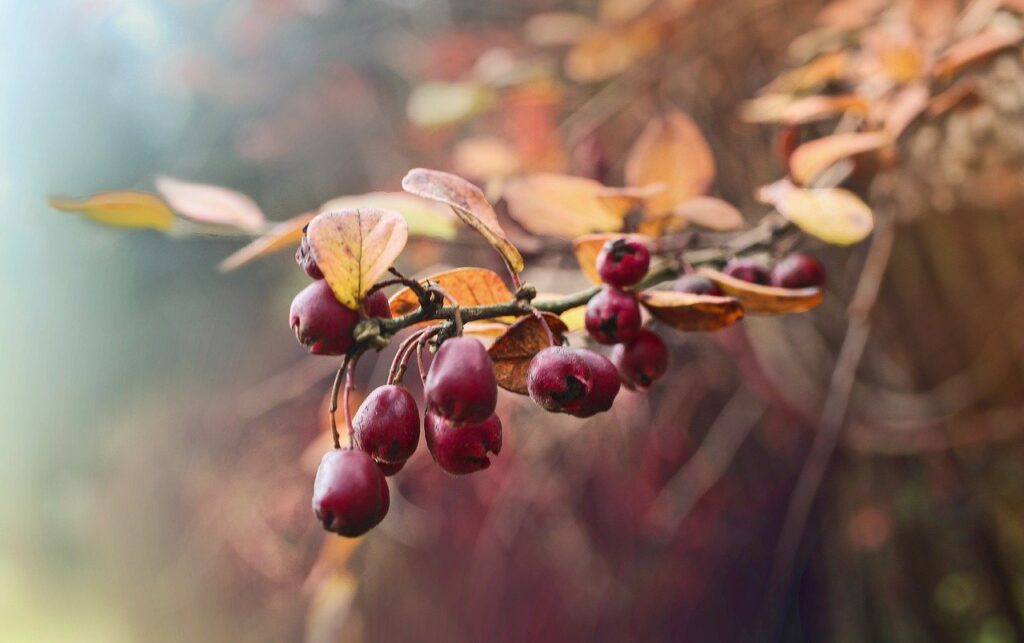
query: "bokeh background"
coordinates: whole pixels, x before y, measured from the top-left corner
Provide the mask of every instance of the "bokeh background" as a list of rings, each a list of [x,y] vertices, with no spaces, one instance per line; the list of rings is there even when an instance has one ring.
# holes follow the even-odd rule
[[[431,0],[0,0],[0,636],[3,641],[605,641],[1024,641],[1024,464],[1021,460],[1023,227],[1018,218],[1024,186],[1022,56],[1017,43],[961,72],[974,80],[973,98],[956,109],[907,129],[896,166],[854,173],[847,185],[899,220],[899,229],[851,407],[849,424],[782,594],[769,592],[779,530],[815,429],[867,248],[805,247],[827,260],[831,278],[825,304],[808,316],[753,320],[714,336],[672,336],[673,371],[649,396],[623,394],[609,415],[584,423],[539,414],[528,400],[502,396],[506,449],[488,473],[459,480],[438,473],[423,449],[393,483],[394,507],[383,526],[358,544],[325,537],[309,512],[309,486],[324,443],[324,399],[335,363],[306,356],[285,323],[289,301],[306,282],[287,251],[223,275],[215,266],[245,240],[219,237],[175,239],[153,232],[109,229],[49,208],[46,197],[122,189],[150,190],[160,174],[229,187],[252,196],[275,221],[316,209],[330,198],[396,187],[410,166],[451,168],[453,145],[468,132],[511,139],[532,167],[588,175],[619,185],[625,149],[658,107],[670,103],[694,115],[714,151],[719,171],[714,190],[755,221],[768,210],[753,201],[752,190],[784,174],[770,129],[738,120],[741,104],[800,57],[801,39],[827,4],[846,18],[906,7],[915,16],[972,11],[1000,24],[1019,18],[1020,2],[917,2],[757,0],[592,3]],[[675,11],[670,32],[625,80],[564,81],[559,48],[531,47],[523,27],[538,12],[642,12],[660,3]],[[439,127],[407,109],[420,85],[506,73],[508,60],[530,60],[478,119]],[[532,264],[526,278],[544,290],[567,290],[582,280],[566,247],[543,244],[511,224]],[[402,263],[412,273],[450,265],[497,266],[489,250],[461,232],[457,243],[413,242]],[[382,381],[391,352],[361,364],[361,386]],[[466,96],[445,95],[435,113]]]

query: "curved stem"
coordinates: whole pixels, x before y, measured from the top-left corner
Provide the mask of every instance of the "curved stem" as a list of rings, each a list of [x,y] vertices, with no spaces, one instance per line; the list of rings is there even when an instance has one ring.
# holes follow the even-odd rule
[[[346,356],[342,364],[337,371],[333,384],[331,394],[331,401],[329,407],[329,418],[333,441],[334,448],[340,449],[340,434],[337,427],[336,417],[336,413],[338,406],[338,397],[342,379],[348,369],[350,362],[350,357]]]

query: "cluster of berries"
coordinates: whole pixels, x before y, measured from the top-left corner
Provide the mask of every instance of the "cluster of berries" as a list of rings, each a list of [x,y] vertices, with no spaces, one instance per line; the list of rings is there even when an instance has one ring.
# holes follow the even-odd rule
[[[814,256],[803,253],[792,253],[781,259],[769,268],[763,263],[753,258],[735,258],[726,263],[723,269],[724,274],[751,283],[790,289],[795,289],[824,286],[826,274],[823,264]],[[701,275],[689,274],[678,279],[675,285],[675,290],[686,293],[719,296],[723,295],[721,289],[711,280]]]

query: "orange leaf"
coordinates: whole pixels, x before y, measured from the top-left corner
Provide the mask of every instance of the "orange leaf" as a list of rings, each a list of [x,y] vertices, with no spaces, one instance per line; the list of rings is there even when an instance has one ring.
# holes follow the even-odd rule
[[[656,118],[647,125],[629,152],[625,168],[626,184],[633,186],[644,186],[660,182],[666,185],[665,190],[647,201],[648,213],[655,216],[669,213],[688,199],[705,194],[715,177],[715,164],[711,149],[697,126],[689,116],[675,109],[661,118]]]
[[[859,132],[835,134],[811,141],[800,146],[795,150],[790,159],[790,171],[796,182],[807,185],[812,182],[815,177],[839,161],[853,156],[882,148],[891,142],[891,135],[883,130],[872,132]]]
[[[594,283],[599,284],[603,283],[596,267],[596,259],[602,248],[608,241],[627,236],[638,240],[650,247],[653,241],[649,236],[634,234],[627,235],[620,233],[599,233],[580,236],[573,240],[573,249],[584,275]]]
[[[758,314],[779,314],[804,312],[817,306],[823,300],[823,293],[820,288],[788,289],[755,284],[738,279],[710,269],[702,269],[697,272],[714,282],[725,294],[739,299],[747,312]]]
[[[158,177],[155,182],[157,189],[176,212],[183,216],[198,222],[235,227],[245,230],[258,230],[263,227],[265,217],[258,205],[248,196],[237,191],[218,186],[187,182],[168,177]]]
[[[770,94],[745,102],[741,110],[741,117],[748,122],[762,122],[781,123],[794,125],[808,123],[827,118],[849,111],[863,113],[868,110],[869,105],[866,99],[855,94],[831,95],[815,95],[798,98],[793,98],[788,95]]]
[[[495,373],[499,386],[513,392],[524,395],[528,393],[526,384],[528,371],[530,362],[537,353],[551,345],[543,324],[537,316],[529,315],[515,322],[488,350],[494,365]],[[550,313],[541,313],[557,344],[568,329],[565,324],[557,315]]]
[[[312,213],[305,213],[276,225],[266,233],[222,260],[218,267],[219,271],[226,272],[234,270],[258,258],[296,245],[300,242],[303,234],[303,229],[316,215]]]
[[[452,157],[452,165],[456,172],[462,175],[485,180],[508,177],[519,172],[521,168],[521,160],[515,148],[507,142],[501,139],[493,137],[476,137],[460,141],[453,150]]]
[[[947,77],[953,75],[969,65],[981,61],[1006,48],[1014,46],[1024,38],[1024,30],[1016,29],[1007,31],[991,29],[960,41],[949,48],[936,62],[932,73],[938,77]]]
[[[405,220],[395,211],[367,208],[321,213],[309,223],[306,234],[313,257],[338,301],[352,310],[358,310],[363,297],[399,256],[407,241],[408,231]]]
[[[662,290],[649,290],[641,293],[639,297],[640,302],[654,318],[676,329],[686,331],[711,331],[732,325],[744,317],[744,307],[736,298],[693,294]]]
[[[402,181],[402,188],[409,193],[449,205],[461,220],[481,234],[503,257],[510,270],[516,273],[523,271],[524,265],[522,256],[510,241],[502,228],[492,207],[483,194],[475,185],[458,176],[443,172],[420,168],[416,168],[408,172]]]
[[[791,70],[780,76],[768,86],[771,91],[785,94],[801,92],[815,88],[842,77],[849,68],[850,58],[848,53],[842,50],[838,50],[820,55],[805,65]]]
[[[506,303],[514,299],[514,295],[499,276],[492,271],[480,268],[464,267],[436,274],[419,280],[423,282],[434,282],[459,302],[460,306],[476,306]],[[413,312],[419,308],[419,299],[409,288],[403,288],[390,298],[390,305],[393,317],[398,317]]]
[[[503,194],[508,206],[510,215],[525,228],[534,234],[549,235],[570,240],[586,233],[618,230],[622,228],[630,201],[619,196],[610,196],[605,186],[591,179],[560,174],[536,173],[513,178],[506,183]]]

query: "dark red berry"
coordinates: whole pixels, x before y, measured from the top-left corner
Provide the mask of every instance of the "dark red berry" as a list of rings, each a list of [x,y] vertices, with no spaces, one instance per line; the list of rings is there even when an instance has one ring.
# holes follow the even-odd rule
[[[398,473],[405,465],[407,461],[393,462],[382,462],[378,461],[376,464],[384,476],[392,476]]]
[[[297,294],[292,303],[290,311],[289,322],[299,342],[308,348],[311,353],[319,355],[337,355],[345,353],[353,344],[353,331],[359,320],[359,314],[338,302],[325,280],[318,280],[309,285]]]
[[[383,291],[379,290],[367,296],[363,301],[362,307],[366,315],[370,317],[386,318],[390,319],[392,315],[387,295]]]
[[[450,338],[442,344],[430,366],[424,387],[424,393],[429,410],[455,423],[477,423],[488,419],[495,411],[497,399],[497,384],[492,361],[486,350],[479,341],[466,337]]]
[[[400,463],[412,456],[418,444],[420,435],[420,421],[418,408],[412,395],[403,387],[392,385],[383,385],[372,391],[361,404],[353,420],[353,436],[355,444],[379,463]]]
[[[693,274],[688,274],[681,277],[677,280],[674,286],[674,290],[678,292],[701,295],[721,296],[725,295],[718,286],[712,281],[706,277]]]
[[[802,253],[793,253],[780,260],[773,268],[771,272],[771,282],[774,286],[791,289],[823,286],[826,280],[826,272],[824,266],[816,257]]]
[[[765,285],[769,285],[770,280],[768,272],[762,264],[756,260],[744,258],[736,258],[728,261],[723,270],[724,273],[737,279],[756,284]]]
[[[390,501],[387,483],[383,474],[371,458],[361,451],[334,449],[324,455],[315,478],[312,507],[316,515],[326,530],[345,536],[352,537],[362,535],[381,522],[388,510]]]
[[[641,317],[638,302],[633,294],[609,287],[604,289],[592,298],[586,307],[585,324],[590,335],[600,344],[615,344],[632,340],[640,329]]]
[[[491,465],[487,453],[499,454],[502,446],[502,428],[500,420],[496,414],[492,414],[482,422],[456,424],[428,410],[424,419],[424,429],[427,446],[434,459],[442,469],[452,474],[466,474],[485,469]]]
[[[632,342],[615,346],[612,352],[611,360],[618,369],[623,383],[628,389],[645,390],[650,387],[653,382],[663,376],[667,369],[668,363],[668,350],[661,338],[656,333],[643,328]]]
[[[527,388],[532,399],[545,410],[573,415],[579,417],[588,417],[610,408],[620,387],[619,375],[613,364],[599,354],[586,350],[559,346],[545,349],[537,354],[531,361],[527,378]]]
[[[605,283],[617,287],[626,287],[636,284],[646,275],[650,264],[650,253],[646,246],[638,240],[622,237],[607,242],[602,248],[597,258],[596,263],[598,272]]]
[[[306,273],[310,277],[315,280],[319,280],[324,278],[323,274],[312,255],[312,252],[305,234],[304,234],[296,251],[295,258],[297,263]]]

